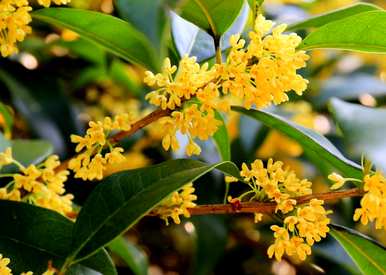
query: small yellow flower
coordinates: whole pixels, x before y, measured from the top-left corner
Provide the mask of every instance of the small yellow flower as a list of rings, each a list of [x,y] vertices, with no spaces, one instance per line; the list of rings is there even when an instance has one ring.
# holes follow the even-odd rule
[[[330,187],[330,189],[335,190],[340,188],[345,184],[347,180],[340,175],[334,172],[328,176],[328,179],[335,183]]]
[[[254,213],[254,223],[258,223],[258,222],[262,221],[263,215],[262,213]]]
[[[386,214],[384,210],[386,206],[386,179],[383,174],[379,171],[371,174],[365,175],[363,180],[364,184],[364,191],[366,192],[362,198],[360,203],[361,207],[356,209],[353,217],[354,221],[360,220],[362,224],[366,225],[369,221],[371,222],[375,221],[375,225],[376,229],[386,228]]]
[[[108,165],[120,164],[121,162],[125,161],[125,157],[121,154],[125,151],[120,147],[113,147],[113,145],[109,143],[109,136],[114,131],[128,131],[131,127],[133,117],[128,114],[120,114],[111,119],[110,117],[106,117],[101,121],[96,122],[92,121],[89,122],[89,127],[84,137],[75,135],[71,135],[71,141],[77,143],[76,150],[79,154],[69,161],[69,169],[74,170],[76,178],[81,178],[84,180],[95,180],[93,179],[101,180],[106,170]],[[107,146],[109,151],[103,155],[102,152]]]
[[[0,254],[0,274],[3,275],[12,275],[12,271],[11,269],[7,267],[10,262],[10,259],[6,258],[5,257],[4,259],[2,254]]]
[[[0,168],[5,165],[9,165],[9,164],[13,163],[12,149],[11,147],[7,147],[4,152],[0,153]]]
[[[180,224],[180,214],[187,218],[191,217],[188,209],[197,206],[194,202],[197,198],[197,196],[193,194],[195,190],[191,182],[183,187],[180,191],[173,193],[152,211],[165,221],[168,226],[169,222],[168,219],[171,218],[176,224]]]
[[[43,6],[46,7],[48,7],[53,3],[57,5],[64,5],[70,3],[71,0],[38,0],[38,3]]]

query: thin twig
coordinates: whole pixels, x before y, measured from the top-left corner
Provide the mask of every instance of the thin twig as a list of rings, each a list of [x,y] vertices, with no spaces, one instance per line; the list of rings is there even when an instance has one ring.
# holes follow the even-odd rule
[[[253,213],[274,213],[276,208],[277,203],[267,202],[268,203],[260,202],[250,202],[246,203],[241,203],[237,205],[231,204],[221,204],[199,205],[193,208],[188,209],[189,213],[192,215],[226,214]],[[357,188],[347,190],[331,192],[308,195],[302,196],[295,198],[297,202],[297,205],[303,204],[310,201],[312,199],[318,199],[326,201],[330,201],[339,199],[346,198],[361,196],[364,194],[364,190]],[[154,217],[154,213],[150,213],[149,215]]]

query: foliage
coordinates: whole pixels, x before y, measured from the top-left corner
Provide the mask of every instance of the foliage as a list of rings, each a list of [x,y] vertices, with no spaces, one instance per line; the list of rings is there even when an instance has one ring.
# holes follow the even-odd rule
[[[268,0],[186,0],[145,0],[71,0],[5,0],[0,3],[0,215],[0,274],[147,274],[151,272],[175,272],[179,274],[282,274],[283,269],[307,274],[321,270],[329,274],[385,274],[386,186],[385,130],[386,68],[386,13],[382,1],[357,2],[353,0],[338,1]],[[288,26],[274,22],[298,18]],[[339,247],[346,251],[345,255],[336,256]]]

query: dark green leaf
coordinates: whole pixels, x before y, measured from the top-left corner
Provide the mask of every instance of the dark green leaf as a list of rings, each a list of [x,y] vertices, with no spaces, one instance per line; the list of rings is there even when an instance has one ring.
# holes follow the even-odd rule
[[[219,128],[213,136],[213,140],[214,140],[216,145],[222,161],[230,161],[231,159],[230,141],[227,128],[222,116],[220,113],[216,112],[215,115],[216,119],[222,122],[222,125],[219,126]]]
[[[376,243],[367,237],[351,229],[346,228],[341,226],[332,226],[330,233],[342,246],[358,267],[363,274],[367,275],[382,274],[386,274],[386,269],[385,265],[386,259],[386,251],[384,247]]]
[[[344,141],[348,147],[349,151],[359,157],[363,154],[368,158],[380,169],[386,172],[385,154],[386,156],[386,110],[366,107],[356,104],[347,103],[338,99],[333,99],[331,102],[331,109],[335,119],[338,123],[339,127],[343,133],[344,137]]]
[[[62,266],[70,250],[73,226],[72,222],[61,215],[53,211],[28,204],[19,202],[0,200],[0,210],[2,221],[2,225],[0,228],[0,250],[3,256],[11,259],[10,267],[12,268],[14,274],[19,274],[26,271],[32,271],[36,274],[42,274],[47,268],[49,260],[53,262],[54,267],[59,268]],[[106,251],[102,250],[91,257],[79,263],[83,266],[86,266],[98,271],[105,275],[116,275],[115,269]]]
[[[386,29],[386,11],[368,11],[342,19],[334,21],[325,25],[310,33],[303,41],[299,48],[300,49],[305,50],[325,48],[347,50],[367,52],[384,53],[386,52],[386,34],[384,30]]]
[[[28,89],[17,80],[4,71],[0,69],[0,80],[3,81],[6,86],[9,90],[11,95],[12,101],[15,107],[26,120],[30,126],[38,136],[42,138],[50,141],[54,146],[57,152],[64,152],[64,144],[60,130],[53,120],[53,119],[43,112],[43,108],[40,101],[33,97],[30,90]]]
[[[293,24],[288,27],[288,30],[291,31],[302,29],[317,27],[320,27],[333,21],[339,20],[353,15],[369,11],[377,10],[382,9],[375,5],[370,4],[366,3],[358,3],[353,5],[328,12],[324,14],[315,16],[300,22]]]
[[[281,132],[297,141],[306,150],[312,151],[339,170],[348,177],[361,178],[362,175],[360,166],[344,157],[338,149],[327,139],[323,136],[311,130],[296,124],[280,116],[266,111],[250,110],[235,106],[231,108],[236,111],[260,121],[264,124]]]
[[[148,275],[148,260],[146,254],[135,246],[126,240],[122,237],[119,237],[114,240],[108,245],[109,249],[121,258],[128,266],[135,275]]]
[[[161,50],[161,45],[162,43],[164,30],[167,22],[167,18],[165,13],[164,0],[116,0],[115,2],[119,14],[122,19],[126,20],[147,36],[156,49]]]
[[[43,22],[66,28],[78,33],[82,37],[101,46],[106,50],[128,61],[140,64],[148,68],[156,71],[158,68],[158,63],[155,52],[146,37],[126,22],[115,17],[101,13],[92,11],[69,8],[49,8],[36,11],[32,13],[32,17]]]
[[[78,216],[74,229],[73,256],[78,258],[82,258],[91,254],[95,251],[107,244],[133,225],[172,192],[179,189],[185,184],[193,181],[205,174],[216,168],[226,173],[236,176],[240,175],[237,168],[232,162],[224,162],[212,165],[208,165],[204,163],[192,160],[182,160],[169,161],[156,165],[144,168],[128,171],[118,173],[104,179],[94,190],[87,200]]]
[[[209,216],[203,216],[199,217],[193,217],[192,220],[195,228],[196,240],[196,249],[195,253],[194,262],[193,275],[205,275],[209,274],[213,271],[215,266],[217,262],[224,252],[227,241],[227,231],[224,222],[221,217]]]
[[[180,12],[179,14],[184,18],[193,23],[202,29],[213,35],[213,36],[218,38],[227,31],[239,14],[242,8],[244,1],[242,0],[189,0],[187,1],[181,1],[182,5],[178,7]]]

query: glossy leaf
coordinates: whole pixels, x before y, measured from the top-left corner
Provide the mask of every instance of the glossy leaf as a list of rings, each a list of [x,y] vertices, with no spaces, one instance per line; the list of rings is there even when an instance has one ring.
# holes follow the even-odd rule
[[[108,245],[109,249],[121,258],[128,266],[135,275],[148,275],[148,260],[146,254],[128,241],[121,237],[119,237],[114,240]]]
[[[219,127],[215,134],[213,136],[213,141],[214,139],[216,145],[222,161],[229,161],[231,160],[231,156],[230,141],[228,131],[226,127],[225,120],[224,122],[222,115],[216,111],[215,115],[216,119],[221,121],[223,123]]]
[[[147,36],[156,49],[160,50],[163,38],[164,29],[167,22],[165,13],[164,0],[115,0],[116,7],[120,17],[130,23]]]
[[[302,29],[320,27],[333,21],[339,20],[353,15],[369,11],[372,11],[381,9],[380,7],[367,3],[358,3],[353,5],[335,10],[319,15],[310,18],[300,22],[293,24],[288,27],[288,30],[291,31]]]
[[[341,226],[332,226],[330,233],[342,246],[358,267],[362,273],[366,275],[381,274],[386,274],[386,268],[385,264],[386,260],[386,248],[375,242],[362,234],[351,229],[346,228]]]
[[[381,108],[380,109],[361,106],[362,105],[348,103],[338,99],[333,99],[331,102],[331,110],[344,136],[344,141],[348,147],[349,151],[359,157],[363,154],[374,163],[376,167],[386,172],[385,154],[386,156],[386,119],[386,110]]]
[[[181,57],[185,55],[193,56],[197,57],[197,61],[200,62],[207,60],[215,56],[215,46],[213,37],[195,25],[184,19],[175,13],[171,11],[171,26],[174,43],[180,56]],[[242,10],[228,30],[227,32],[222,35],[220,45],[222,50],[224,51],[229,48],[229,39],[231,35],[242,32],[248,19],[249,11],[248,5],[244,4]]]
[[[0,210],[2,221],[2,225],[0,228],[0,250],[3,255],[11,259],[10,267],[12,268],[14,274],[19,274],[26,271],[32,271],[37,274],[42,274],[47,268],[48,262],[51,261],[56,268],[60,268],[64,262],[70,250],[71,241],[72,235],[73,223],[61,215],[50,210],[19,202],[0,200]],[[107,275],[117,275],[111,260],[104,250],[98,252],[93,256],[78,264],[86,266]]]
[[[306,37],[298,48],[304,50],[325,48],[358,51],[365,52],[386,53],[386,34],[384,30],[386,29],[386,11],[368,11],[370,12],[365,12],[332,22],[325,25],[312,32]]]
[[[270,113],[266,111],[252,110],[254,109],[249,110],[236,106],[231,109],[251,117],[276,130],[281,132],[297,141],[306,150],[311,151],[316,154],[321,158],[328,162],[348,177],[353,177],[360,178],[362,175],[360,166],[348,159],[344,157],[340,151],[327,139],[323,136],[310,129],[306,128],[288,120],[276,114]]]
[[[99,45],[108,51],[128,61],[139,64],[154,70],[158,70],[158,64],[155,52],[147,38],[125,21],[112,16],[97,12],[70,8],[48,8],[35,11],[32,15],[34,19],[61,27],[66,28],[78,33],[81,37]]]
[[[74,229],[73,255],[82,258],[89,255],[110,242],[133,225],[172,192],[179,189],[185,184],[193,181],[205,174],[216,168],[224,172],[238,176],[239,173],[237,167],[232,162],[225,162],[212,165],[208,165],[204,163],[192,160],[186,160],[182,159],[169,161],[156,165],[144,168],[121,172],[110,176],[103,180],[94,190],[85,203],[77,219]]]
[[[186,1],[182,1],[180,6],[178,8],[179,14],[184,18],[206,31],[214,37],[218,38],[227,31],[239,14],[242,8],[244,1],[242,0],[190,0]]]

